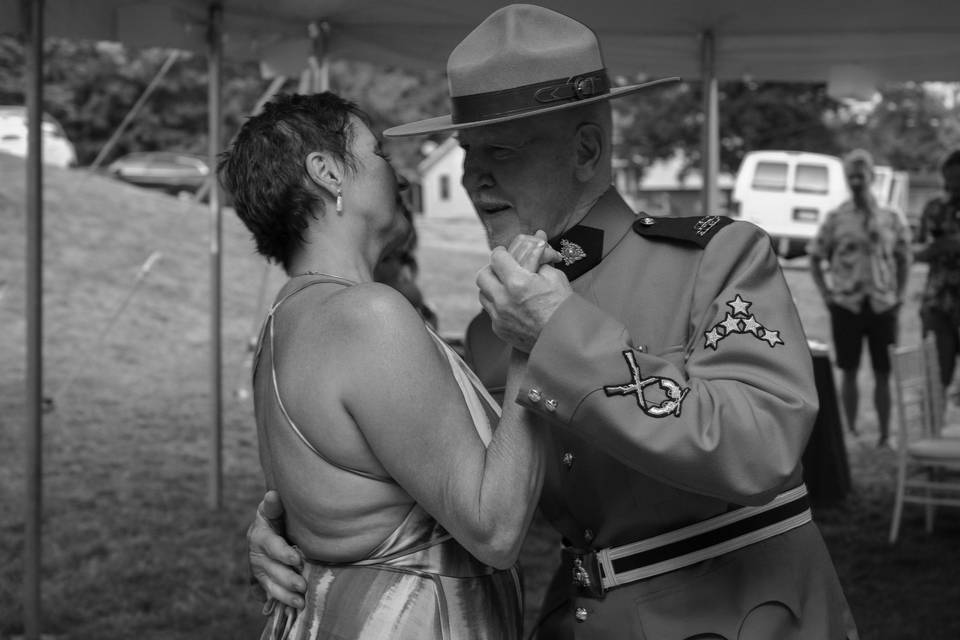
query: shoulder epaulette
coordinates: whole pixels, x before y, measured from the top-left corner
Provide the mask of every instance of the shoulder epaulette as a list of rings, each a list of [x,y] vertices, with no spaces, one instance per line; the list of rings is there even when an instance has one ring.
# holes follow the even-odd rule
[[[633,229],[637,234],[646,237],[689,242],[704,248],[718,231],[733,221],[730,217],[717,215],[686,217],[652,217],[641,212],[633,225]]]

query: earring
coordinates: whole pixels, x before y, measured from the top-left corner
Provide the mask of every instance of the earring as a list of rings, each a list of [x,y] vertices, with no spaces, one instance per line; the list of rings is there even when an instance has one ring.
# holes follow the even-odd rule
[[[343,205],[342,190],[338,187],[335,207],[338,214],[342,213],[343,209]]]

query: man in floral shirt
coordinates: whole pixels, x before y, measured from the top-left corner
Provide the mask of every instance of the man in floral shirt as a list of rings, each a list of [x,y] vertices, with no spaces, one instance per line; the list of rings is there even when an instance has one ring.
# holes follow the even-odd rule
[[[917,260],[929,263],[929,269],[920,310],[924,333],[933,332],[937,346],[941,377],[944,389],[948,388],[953,376],[956,357],[960,350],[960,337],[957,332],[960,325],[960,150],[955,150],[946,157],[941,166],[945,193],[927,203],[922,213],[917,241],[924,245],[916,254]]]
[[[844,166],[851,198],[828,214],[808,248],[811,259],[811,275],[829,311],[837,364],[842,373],[841,396],[848,428],[855,433],[858,404],[857,376],[864,337],[868,344],[875,381],[873,398],[879,425],[879,446],[887,445],[891,405],[889,381],[890,363],[887,349],[897,338],[897,315],[905,294],[910,262],[909,231],[902,217],[895,211],[878,206],[871,192],[874,173],[872,156],[864,150],[854,150],[844,158]],[[824,262],[830,277],[825,276]]]

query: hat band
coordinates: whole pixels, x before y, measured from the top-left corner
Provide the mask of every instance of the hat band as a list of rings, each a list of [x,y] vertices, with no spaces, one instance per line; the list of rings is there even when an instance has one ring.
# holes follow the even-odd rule
[[[488,120],[564,103],[570,103],[608,93],[610,89],[610,83],[605,68],[595,71],[567,78],[562,78],[503,90],[452,97],[452,123],[459,124]]]

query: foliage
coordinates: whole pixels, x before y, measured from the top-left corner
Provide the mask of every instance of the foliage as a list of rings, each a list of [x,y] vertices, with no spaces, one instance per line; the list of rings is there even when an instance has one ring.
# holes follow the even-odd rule
[[[836,153],[839,149],[826,117],[841,106],[826,95],[825,86],[820,84],[727,82],[719,86],[720,170],[735,172],[747,151],[762,149],[789,149]],[[703,125],[702,88],[699,84],[684,83],[670,89],[636,94],[614,102],[622,128],[618,149],[619,155],[646,166],[658,159],[668,158],[678,149],[682,151],[689,167],[699,165],[701,154],[701,130]]]
[[[888,164],[897,169],[918,172],[938,172],[939,163],[946,152],[960,147],[960,107],[949,108],[942,96],[932,92],[921,83],[890,84],[881,90],[879,98],[871,109],[847,114],[844,122],[840,124],[838,138],[844,148],[864,147],[873,153],[877,161]]]
[[[933,170],[946,150],[960,146],[960,112],[922,84],[909,83],[886,86],[875,105],[854,109],[829,97],[823,84],[736,81],[720,83],[720,170],[735,171],[746,152],[757,149],[795,149],[837,154],[854,147],[866,147],[881,161],[903,170]],[[45,44],[45,108],[61,121],[77,148],[80,165],[91,162],[151,82],[170,52],[162,49],[136,50],[116,44],[48,39]],[[614,101],[616,129],[615,154],[644,168],[681,150],[689,168],[701,163],[702,87],[696,81],[636,94]],[[201,153],[207,152],[207,64],[203,55],[183,53],[105,160],[133,150],[170,149]],[[336,60],[330,66],[331,88],[368,110],[378,128],[449,112],[445,79],[442,71],[415,71],[354,61]],[[268,85],[255,63],[226,59],[223,69],[224,142],[230,139]],[[0,37],[0,103],[23,103],[24,51],[13,37]],[[397,167],[411,178],[415,178],[424,138],[408,138],[389,141]],[[281,90],[297,91],[296,79],[288,81]]]
[[[150,84],[171,52],[163,49],[133,50],[117,44],[50,39],[45,42],[44,93],[45,109],[62,123],[70,139],[75,143],[80,165],[90,164]],[[208,146],[208,76],[205,56],[180,51],[178,59],[160,81],[140,111],[124,131],[106,161],[135,150],[177,150],[205,154]],[[331,87],[370,112],[378,128],[437,114],[446,107],[446,86],[441,73],[415,73],[358,62],[338,61],[331,64]],[[222,71],[223,142],[227,143],[270,83],[262,77],[257,64],[226,59]],[[18,41],[11,37],[0,37],[0,104],[22,104],[24,100],[24,50]],[[401,167],[412,170],[419,159],[419,140],[395,143]],[[286,81],[280,91],[297,91],[297,79]]]

